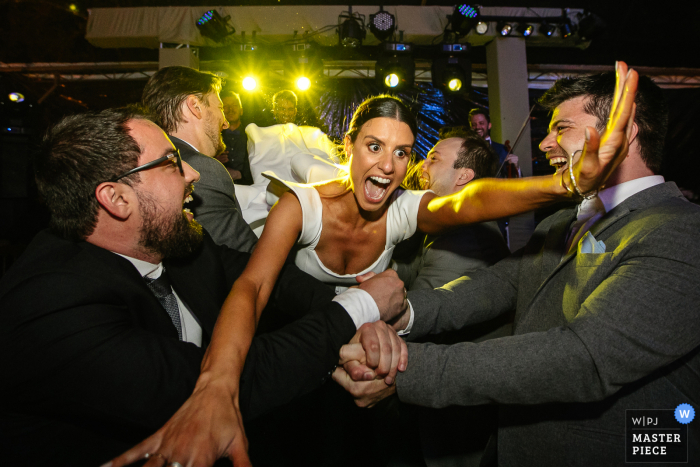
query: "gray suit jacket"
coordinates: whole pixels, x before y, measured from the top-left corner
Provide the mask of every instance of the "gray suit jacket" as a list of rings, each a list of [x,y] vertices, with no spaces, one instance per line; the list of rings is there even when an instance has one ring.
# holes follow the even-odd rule
[[[251,252],[258,239],[241,215],[241,208],[235,196],[235,190],[233,182],[227,170],[218,160],[204,155],[194,150],[189,144],[175,137],[169,136],[172,142],[180,152],[182,159],[200,173],[200,179],[195,185],[193,196],[194,200],[187,205],[193,212],[197,221],[208,231],[215,243],[226,246],[240,251]]]
[[[407,261],[396,261],[396,269],[399,276],[404,282],[408,290],[414,290],[439,287],[473,271],[492,265],[509,255],[508,248],[495,222],[486,222],[478,224],[463,226],[452,231],[438,236],[426,235],[419,251]]]
[[[409,344],[409,368],[397,377],[397,391],[401,401],[428,406],[499,404],[498,462],[500,466],[623,465],[625,460],[625,409],[673,409],[680,403],[700,404],[700,299],[700,208],[687,202],[672,182],[646,189],[624,201],[595,224],[590,232],[607,246],[604,254],[578,254],[574,251],[562,258],[566,234],[576,210],[564,209],[542,222],[525,248],[494,266],[454,282],[445,288],[408,293],[417,316],[409,338],[470,325],[515,308],[514,336],[482,342],[444,346]],[[690,460],[700,460],[700,439],[690,426]]]

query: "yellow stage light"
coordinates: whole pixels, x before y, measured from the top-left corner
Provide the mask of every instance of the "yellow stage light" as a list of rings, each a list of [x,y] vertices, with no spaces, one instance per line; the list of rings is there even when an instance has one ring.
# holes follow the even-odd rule
[[[452,91],[459,91],[462,87],[462,82],[460,79],[454,78],[456,79],[451,79],[448,84],[449,89]]]
[[[309,79],[305,77],[301,77],[297,79],[296,84],[297,88],[301,91],[305,91],[309,89],[311,84]]]
[[[9,100],[12,102],[17,102],[15,103],[23,102],[24,100],[24,96],[20,93],[13,92],[8,95]]]
[[[257,86],[257,81],[252,77],[248,76],[243,79],[242,84],[244,89],[248,91],[250,91],[254,90]]]
[[[385,77],[385,85],[392,88],[395,87],[399,84],[399,78],[397,74],[393,73],[389,74]]]

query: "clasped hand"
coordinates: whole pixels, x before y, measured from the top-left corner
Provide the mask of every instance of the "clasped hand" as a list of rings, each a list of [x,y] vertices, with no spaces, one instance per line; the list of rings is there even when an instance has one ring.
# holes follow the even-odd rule
[[[369,323],[362,326],[350,342],[341,348],[339,364],[333,375],[333,379],[355,397],[356,404],[361,407],[371,407],[386,397],[396,392],[395,382],[397,371],[406,371],[408,356],[406,344],[391,327],[382,321],[374,323]]]

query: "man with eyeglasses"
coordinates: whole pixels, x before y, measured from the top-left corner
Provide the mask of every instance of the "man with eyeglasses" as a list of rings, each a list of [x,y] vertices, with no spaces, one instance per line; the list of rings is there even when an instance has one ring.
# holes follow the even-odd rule
[[[49,131],[35,160],[37,186],[51,213],[51,230],[40,233],[0,282],[0,366],[3,370],[3,383],[0,387],[0,430],[3,441],[3,465],[46,465],[97,466],[129,448],[162,426],[193,392],[217,391],[197,378],[221,306],[235,280],[246,266],[249,255],[215,243],[184,208],[200,175],[185,162],[160,127],[133,110],[119,109],[67,117]],[[320,386],[334,369],[341,345],[352,339],[361,325],[402,312],[405,306],[403,284],[389,273],[369,280],[353,292],[336,297],[333,291],[290,264],[283,270],[259,326],[274,329],[289,321],[285,327],[254,338],[241,377],[237,404],[244,420],[254,418]],[[401,344],[381,322],[360,331],[380,334],[391,347]],[[219,421],[222,409],[214,407],[208,421]],[[176,465],[167,452],[150,452]],[[242,431],[235,440],[246,442]],[[236,430],[230,423],[221,429]]]
[[[225,151],[226,147],[220,133],[229,126],[223,111],[224,106],[219,96],[221,89],[221,79],[212,73],[200,72],[191,68],[175,66],[161,69],[150,78],[144,89],[142,99],[144,105],[154,114],[156,121],[166,132],[184,160],[200,173],[200,182],[190,207],[196,218],[207,230],[217,244],[225,245],[240,251],[251,252],[257,241],[257,237],[242,217],[241,208],[236,198],[234,184],[228,171],[215,157]]]

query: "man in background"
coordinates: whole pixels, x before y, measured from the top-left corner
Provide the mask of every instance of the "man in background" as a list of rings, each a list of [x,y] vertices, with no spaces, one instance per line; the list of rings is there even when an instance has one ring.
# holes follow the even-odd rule
[[[186,67],[175,66],[161,69],[149,79],[143,93],[142,102],[155,116],[157,123],[165,130],[185,161],[200,173],[200,178],[191,208],[197,220],[210,234],[216,243],[241,251],[251,252],[257,241],[257,237],[242,217],[240,206],[236,198],[233,181],[227,170],[215,157],[226,149],[220,132],[228,127],[219,93],[221,89],[221,79],[212,73],[202,72]]]
[[[243,114],[243,110],[240,97],[237,93],[230,91],[223,91],[221,94],[224,107],[224,114],[229,124],[228,128],[222,131],[222,137],[227,150],[216,158],[225,165],[235,184],[246,185],[254,184],[250,168],[247,146],[247,137],[244,129],[241,124],[241,117]]]
[[[283,90],[275,93],[272,100],[273,102],[273,106],[272,111],[276,124],[296,123],[298,98],[294,92],[290,90]]]

